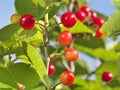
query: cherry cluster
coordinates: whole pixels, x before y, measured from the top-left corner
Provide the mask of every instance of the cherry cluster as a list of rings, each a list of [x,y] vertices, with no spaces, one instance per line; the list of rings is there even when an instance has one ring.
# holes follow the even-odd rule
[[[82,6],[79,10],[75,12],[75,14],[71,12],[66,12],[62,15],[61,20],[62,23],[65,27],[70,28],[74,26],[76,24],[77,20],[77,19],[82,22],[84,22],[85,19],[88,18],[88,20],[91,20],[93,24],[99,25],[98,26],[98,27],[95,31],[95,36],[98,38],[102,38],[103,34],[101,31],[100,27],[101,29],[101,27],[104,23],[104,19],[100,18],[102,17],[97,16],[97,13],[91,10],[90,9],[89,7],[85,5],[86,6]]]
[[[77,20],[77,19],[81,21],[81,23],[82,21],[83,23],[86,18],[89,18],[90,21],[91,19],[93,23],[99,26],[98,27],[96,30],[96,35],[94,35],[98,38],[101,38],[103,34],[100,30],[101,26],[104,24],[104,20],[100,17],[97,16],[97,13],[91,10],[90,9],[88,6],[82,6],[74,15],[72,12],[68,12],[64,13],[61,17],[61,22],[65,27],[70,28],[74,26],[76,24]],[[67,30],[62,31],[59,35],[58,38],[58,40],[59,44],[63,46],[67,46],[64,51],[64,55],[67,61],[72,62],[78,60],[79,55],[78,51],[71,47],[70,46],[71,42],[72,44],[72,38],[73,38],[71,33]],[[34,28],[35,24],[35,19],[32,15],[28,14],[26,14],[22,16],[18,15],[19,14],[15,14],[11,16],[11,21],[15,23],[18,22],[19,22],[20,26],[26,30],[32,30]],[[73,84],[74,80],[75,77],[73,72],[69,71],[65,71],[61,73],[59,79],[60,77],[60,82],[65,85],[69,85]],[[108,81],[112,80],[112,74],[109,72],[104,72],[102,76],[102,80],[106,82],[110,82]],[[50,64],[49,63],[48,71],[48,75],[51,76],[56,70],[54,65]],[[25,87],[25,86],[19,83],[17,83],[18,87],[24,89]],[[53,61],[57,58],[55,57],[50,57],[51,61]]]
[[[69,46],[72,42],[72,34],[67,30],[65,30],[59,34],[58,39],[59,44],[63,46]],[[60,77],[60,82],[65,85],[71,85],[74,81],[74,74],[70,71],[65,71],[61,73],[59,79]],[[70,62],[72,61],[76,61],[78,59],[79,53],[73,48],[69,47],[64,50],[64,55],[66,59]],[[52,66],[50,63],[49,70],[49,75],[51,75],[55,72],[55,68],[53,64]],[[51,60],[54,61],[55,57],[52,57]]]

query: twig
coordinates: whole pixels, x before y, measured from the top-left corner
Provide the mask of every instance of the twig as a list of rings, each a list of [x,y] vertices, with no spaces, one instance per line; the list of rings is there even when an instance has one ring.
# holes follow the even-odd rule
[[[70,62],[71,72],[73,72],[74,74],[75,70],[75,66],[74,61],[72,62]]]
[[[92,75],[96,73],[97,70],[101,68],[103,64],[101,62],[101,65],[97,68],[96,69],[96,70],[88,74],[86,78],[87,79]]]
[[[49,25],[45,24],[45,28],[43,37],[44,41],[44,46],[45,56],[47,69],[47,73],[48,75],[48,71],[50,60],[48,53],[48,26]]]
[[[54,89],[60,84],[62,83],[60,82],[59,82],[52,88],[52,90],[56,90]]]
[[[61,60],[63,64],[68,71],[71,71],[71,69],[66,61],[62,58],[62,60]]]

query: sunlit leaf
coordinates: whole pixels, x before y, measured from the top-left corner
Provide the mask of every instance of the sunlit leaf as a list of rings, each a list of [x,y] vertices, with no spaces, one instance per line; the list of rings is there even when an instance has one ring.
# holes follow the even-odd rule
[[[111,51],[106,50],[102,48],[99,48],[93,49],[83,46],[78,45],[74,45],[74,47],[82,52],[83,52],[93,57],[99,58],[99,59],[107,61],[112,61],[116,60],[114,61],[119,60],[119,56],[120,57],[118,53]]]
[[[6,88],[10,88],[6,86],[6,85],[7,85],[13,88],[18,89],[16,82],[17,83],[18,82],[24,84],[26,86],[26,90],[31,89],[36,86],[39,82],[39,77],[36,72],[32,67],[29,67],[31,66],[23,63],[16,63],[18,64],[14,64],[9,66],[5,68],[0,67],[0,81],[3,85],[3,87],[1,86],[0,84],[0,88],[3,88],[4,88],[5,85],[6,87]]]
[[[120,11],[119,10],[117,11],[109,17],[107,22],[103,25],[102,30],[104,33],[105,38],[107,36],[119,35],[120,33]]]
[[[33,67],[37,72],[40,77],[40,78],[47,87],[49,87],[49,83],[50,85],[49,81],[46,68],[42,59],[40,55],[36,49],[34,49],[36,48],[32,46],[32,45],[24,43],[24,46],[26,46],[25,50],[26,48],[27,50],[27,52],[26,52],[28,56],[29,60],[30,58],[31,64]]]
[[[91,30],[81,22],[79,21],[77,21],[77,22],[73,27],[69,28],[67,28],[62,25],[61,28],[62,31],[67,30],[71,32],[72,34],[79,33],[93,33],[92,30]]]
[[[119,5],[120,1],[120,0],[112,0],[112,2],[116,8],[120,9],[120,3]]]

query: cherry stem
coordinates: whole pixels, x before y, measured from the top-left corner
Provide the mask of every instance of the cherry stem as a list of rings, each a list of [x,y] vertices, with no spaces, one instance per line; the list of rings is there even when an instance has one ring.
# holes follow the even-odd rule
[[[50,60],[48,53],[48,24],[46,23],[44,27],[45,31],[44,29],[44,36],[43,34],[44,43],[43,41],[44,45],[45,57],[46,60],[47,72],[48,75],[48,71]]]
[[[12,63],[15,63],[13,62],[17,61],[17,59],[16,57],[13,61],[12,59]]]
[[[60,25],[61,24],[63,23],[58,23],[56,24],[49,29],[53,30],[54,27],[55,29],[55,27]]]
[[[103,64],[101,62],[101,64],[98,68],[97,67],[95,71],[93,71],[87,75],[86,79],[87,79],[92,75],[96,73],[96,71],[99,71],[97,70],[101,68]]]
[[[10,54],[9,53],[8,57],[9,55],[9,61],[10,63],[12,58]]]
[[[75,65],[74,61],[71,61],[70,64],[71,72],[73,72],[74,74],[75,70]],[[73,38],[72,42],[69,47],[73,47],[73,42],[74,44],[75,39]]]
[[[71,69],[68,64],[64,59],[63,57],[62,60],[61,60],[63,64],[68,71],[71,71]]]
[[[74,73],[75,71],[75,65],[73,60],[71,63],[70,61],[71,72]]]

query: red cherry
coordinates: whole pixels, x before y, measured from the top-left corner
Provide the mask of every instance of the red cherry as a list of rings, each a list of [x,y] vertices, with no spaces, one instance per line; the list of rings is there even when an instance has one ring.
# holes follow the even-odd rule
[[[104,20],[103,19],[99,17],[95,17],[94,19],[93,17],[93,22],[99,26],[100,27],[104,24]]]
[[[27,14],[23,15],[20,19],[20,26],[27,30],[29,30],[33,29],[35,24],[35,20],[33,16],[29,14]]]
[[[101,28],[98,28],[96,31],[95,37],[100,38],[102,38],[103,34],[103,32],[101,32]]]
[[[64,13],[61,17],[61,21],[64,26],[68,28],[73,27],[76,23],[77,20],[75,15],[71,12],[68,12]]]
[[[17,85],[20,90],[24,90],[25,88],[25,86],[23,84],[19,83],[17,83]]]
[[[91,12],[89,12],[92,19],[93,20],[95,20],[93,19],[97,17],[97,13],[91,10],[89,11]]]
[[[106,82],[108,82],[112,80],[113,76],[111,72],[106,71],[104,72],[103,72],[102,76],[102,80]]]
[[[58,37],[58,40],[61,45],[66,46],[70,44],[71,44],[72,40],[72,35],[69,31],[65,30],[66,31],[61,32]]]
[[[83,5],[80,9],[80,11],[83,11],[86,15],[87,16],[88,16],[90,9],[89,7],[85,5],[84,7]]]
[[[54,74],[55,70],[55,66],[51,64],[49,65],[48,74],[49,76],[53,74]]]
[[[64,50],[64,54],[67,60],[70,61],[74,61],[78,59],[79,54],[75,49],[71,48],[68,48]]]
[[[77,19],[81,20],[79,21],[84,21],[86,17],[86,15],[82,10],[81,12],[80,10],[76,12],[76,15]]]
[[[74,80],[74,78],[75,78],[73,73],[69,71],[63,71],[65,72],[61,73],[60,78],[61,83],[65,85],[69,85],[68,86],[73,84]]]

